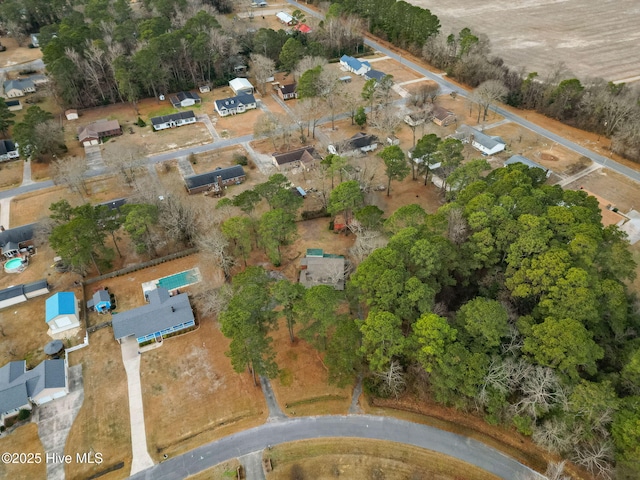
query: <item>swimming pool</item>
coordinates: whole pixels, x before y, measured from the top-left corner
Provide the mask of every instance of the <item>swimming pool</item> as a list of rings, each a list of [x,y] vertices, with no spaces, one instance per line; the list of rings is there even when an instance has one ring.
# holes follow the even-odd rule
[[[26,267],[26,265],[21,258],[14,258],[7,261],[4,265],[5,272],[10,273],[19,273],[23,271]]]
[[[156,283],[157,287],[161,287],[170,291],[196,283],[200,281],[200,274],[199,269],[195,268],[190,270],[185,271],[159,279]]]

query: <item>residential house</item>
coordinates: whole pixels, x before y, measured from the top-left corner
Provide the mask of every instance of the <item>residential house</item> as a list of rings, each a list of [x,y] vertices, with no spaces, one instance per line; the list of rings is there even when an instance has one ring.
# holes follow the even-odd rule
[[[51,336],[76,328],[80,328],[80,319],[78,303],[74,292],[58,292],[46,300],[45,305],[45,320],[49,328],[48,334]]]
[[[13,98],[25,96],[28,93],[32,93],[36,91],[35,85],[32,80],[26,79],[18,79],[14,80],[9,80],[4,82],[3,85],[5,97],[9,98]]]
[[[295,24],[296,23],[293,17],[289,14],[281,11],[276,14],[276,16],[279,20],[282,23],[290,26]]]
[[[299,282],[307,288],[318,285],[328,285],[337,290],[344,290],[345,284],[345,275],[346,263],[345,256],[330,254],[325,254],[322,249],[308,249],[305,257],[301,260],[300,265]]]
[[[110,120],[102,119],[83,127],[78,127],[78,138],[83,146],[97,145],[104,139],[110,137],[122,135],[122,128],[117,120]]]
[[[0,291],[0,309],[6,308],[13,305],[24,302],[31,298],[49,293],[49,286],[45,279],[27,284],[23,284],[9,287]]]
[[[240,114],[248,110],[257,108],[257,103],[255,97],[251,94],[240,94],[234,97],[231,97],[220,100],[216,100],[214,103],[216,112],[222,117],[230,115]]]
[[[190,194],[194,194],[204,192],[211,190],[221,191],[223,187],[230,185],[242,183],[246,180],[246,175],[243,168],[239,165],[223,168],[218,168],[213,171],[201,174],[185,176],[184,178],[186,190]]]
[[[376,150],[378,146],[378,138],[374,135],[367,134],[362,132],[358,132],[349,139],[341,144],[331,145],[328,146],[328,151],[333,154],[345,154],[347,155],[357,153],[365,153]]]
[[[23,107],[20,101],[18,100],[6,100],[5,103],[7,106],[9,111],[18,111],[23,109]]]
[[[65,111],[65,116],[67,120],[76,120],[79,118],[78,111],[75,109],[69,109]]]
[[[95,311],[99,313],[108,313],[111,308],[111,297],[109,291],[103,288],[95,292],[92,297],[86,304],[88,310]]]
[[[37,88],[38,86],[49,82],[49,77],[43,74],[35,74],[27,77],[21,80],[28,80],[32,82],[36,87]]]
[[[192,106],[198,103],[201,103],[201,99],[199,95],[195,93],[191,92],[179,92],[174,96],[170,97],[170,101],[174,108],[181,108]]]
[[[316,164],[316,162],[321,160],[320,156],[312,146],[308,146],[284,153],[272,153],[272,161],[275,167],[282,171],[289,170],[300,167],[309,170]]]
[[[36,224],[33,223],[5,230],[0,225],[0,253],[6,258],[12,258],[20,254],[33,249],[33,242],[34,232]]]
[[[363,74],[363,76],[365,80],[369,80],[374,79],[378,84],[387,74],[384,73],[384,72],[372,69]]]
[[[485,155],[493,155],[502,151],[506,148],[506,143],[498,136],[492,136],[484,133],[474,128],[462,124],[456,132],[456,137],[466,143],[470,143],[475,148],[480,151]]]
[[[283,100],[287,100],[299,97],[296,90],[298,83],[294,82],[289,84],[283,85],[279,85],[277,89],[278,94]]]
[[[68,394],[68,366],[66,360],[61,359],[45,360],[31,370],[26,370],[26,360],[14,361],[9,363],[0,368],[0,419],[4,425],[5,419],[15,416],[23,409],[31,410],[33,405],[42,405]]]
[[[531,168],[538,168],[544,171],[547,178],[550,177],[553,172],[549,169],[548,169],[532,160],[520,155],[514,155],[504,162],[504,166],[506,167],[513,164],[520,163],[525,165]]]
[[[351,56],[343,55],[340,59],[340,63],[342,67],[346,70],[359,75],[363,75],[371,69],[371,65],[366,61],[361,61]]]
[[[8,139],[4,140],[0,140],[0,161],[5,161],[19,158],[19,153],[18,149],[13,141]]]
[[[312,32],[312,29],[307,25],[303,23],[302,23],[293,28],[296,30],[304,34],[307,34]]]
[[[192,110],[188,111],[180,112],[168,115],[150,118],[154,130],[156,131],[165,129],[174,128],[190,124],[196,123],[196,116]]]
[[[172,335],[178,332],[190,329],[195,326],[195,318],[187,294],[183,293],[171,296],[167,289],[159,287],[144,293],[149,303],[140,307],[115,315],[112,320],[112,325],[115,339],[119,342],[129,337],[135,338],[140,346],[154,341],[161,343],[165,337]]]
[[[426,120],[424,115],[419,114],[415,113],[410,113],[406,115],[405,116],[403,120],[406,123],[412,127],[416,127],[422,124],[424,124]]]
[[[440,106],[434,104],[432,111],[432,121],[436,124],[440,126],[445,127],[457,121],[455,114],[451,111]]]
[[[254,93],[255,90],[252,84],[245,78],[238,77],[228,82],[230,87],[236,95],[247,94],[249,95]]]

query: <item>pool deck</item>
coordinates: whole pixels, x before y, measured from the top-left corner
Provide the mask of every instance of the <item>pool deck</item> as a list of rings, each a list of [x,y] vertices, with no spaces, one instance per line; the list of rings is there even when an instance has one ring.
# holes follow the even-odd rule
[[[194,267],[194,268],[163,277],[147,282],[141,283],[143,294],[148,291],[156,289],[160,280],[182,274],[193,272],[193,276],[198,279],[194,282],[177,286],[176,289],[186,287],[193,284],[201,281],[202,277],[200,271],[198,267]]]

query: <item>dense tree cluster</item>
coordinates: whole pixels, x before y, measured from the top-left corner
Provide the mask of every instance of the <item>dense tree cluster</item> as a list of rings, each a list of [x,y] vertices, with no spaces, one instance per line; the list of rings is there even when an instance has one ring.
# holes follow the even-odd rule
[[[640,89],[632,85],[616,84],[599,79],[590,79],[586,82],[575,78],[561,66],[544,77],[535,72],[525,75],[506,66],[502,59],[491,55],[487,37],[474,35],[470,29],[466,28],[457,33],[446,36],[441,34],[430,37],[425,44],[422,52],[425,59],[435,66],[446,70],[448,75],[472,87],[485,86],[473,94],[471,99],[479,104],[478,116],[483,110],[485,117],[489,103],[498,100],[505,100],[509,105],[526,109],[532,109],[568,124],[612,138],[612,150],[640,162]]]

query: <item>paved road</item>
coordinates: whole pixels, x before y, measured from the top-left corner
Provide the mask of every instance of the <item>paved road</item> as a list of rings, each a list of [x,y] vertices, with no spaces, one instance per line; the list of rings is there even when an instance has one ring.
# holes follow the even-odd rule
[[[0,72],[4,72],[24,70],[44,70],[45,66],[42,59],[37,59],[32,61],[13,65],[0,68]]]
[[[392,441],[412,445],[445,454],[475,465],[505,480],[512,480],[533,474],[542,480],[544,477],[512,459],[480,442],[455,434],[430,427],[388,417],[380,417],[364,415],[328,416],[289,419],[284,421],[267,423],[261,426],[241,432],[197,448],[187,453],[156,465],[131,477],[135,480],[173,480],[183,479],[226,460],[246,455],[263,449],[270,445],[307,439],[334,437],[352,437]]]
[[[515,123],[516,123],[569,149],[589,158],[596,163],[607,167],[636,181],[640,181],[640,172],[620,164],[609,158],[592,151],[560,136],[531,122],[524,118],[501,107],[497,107],[496,112]],[[416,64],[396,53],[369,39],[365,38],[364,43],[368,46],[388,56],[405,65],[420,74],[436,82],[441,88],[442,93],[448,93],[454,91],[459,92],[463,97],[466,92],[460,90],[458,86],[448,81],[442,75],[436,74]],[[315,17],[320,18],[324,18],[318,12],[292,0],[287,0],[287,2]]]

